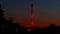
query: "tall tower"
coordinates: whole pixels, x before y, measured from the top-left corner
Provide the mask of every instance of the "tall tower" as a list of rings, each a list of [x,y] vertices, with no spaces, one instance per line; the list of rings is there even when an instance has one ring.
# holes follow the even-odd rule
[[[34,6],[32,2],[31,6],[31,10],[30,17],[31,23],[31,27],[34,27]]]

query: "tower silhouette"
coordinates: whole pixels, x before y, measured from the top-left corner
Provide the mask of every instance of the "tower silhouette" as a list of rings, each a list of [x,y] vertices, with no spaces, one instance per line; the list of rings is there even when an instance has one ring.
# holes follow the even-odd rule
[[[31,4],[31,10],[30,17],[31,23],[31,27],[34,27],[34,6],[32,2]]]

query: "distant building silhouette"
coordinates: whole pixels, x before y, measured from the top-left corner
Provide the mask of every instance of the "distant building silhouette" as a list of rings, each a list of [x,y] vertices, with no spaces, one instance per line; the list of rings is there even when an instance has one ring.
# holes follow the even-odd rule
[[[10,16],[10,22],[14,21],[13,20],[12,16],[11,18]]]

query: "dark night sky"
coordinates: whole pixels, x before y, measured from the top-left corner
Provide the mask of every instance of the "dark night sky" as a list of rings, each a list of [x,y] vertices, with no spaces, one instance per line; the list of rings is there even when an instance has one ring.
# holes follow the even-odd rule
[[[60,0],[33,0],[34,8],[35,18],[34,16],[35,20],[35,25],[39,24],[41,26],[46,26],[52,23],[57,24],[55,25],[60,25]],[[5,10],[4,15],[7,19],[8,18],[11,16],[14,18],[14,22],[18,22],[22,24],[30,24],[29,21],[30,17],[29,13],[30,15],[30,8],[31,10],[30,4],[31,6],[31,0],[0,0],[1,5],[2,3],[2,8]]]

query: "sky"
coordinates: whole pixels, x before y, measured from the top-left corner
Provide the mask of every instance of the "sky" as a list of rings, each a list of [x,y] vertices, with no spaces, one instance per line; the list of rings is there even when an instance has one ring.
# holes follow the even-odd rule
[[[19,22],[19,24],[24,24],[26,26],[30,24],[30,15],[31,7],[31,3],[35,4],[34,5],[34,19],[35,21],[34,22],[35,26],[41,27],[48,26],[50,24],[54,24],[58,26],[60,26],[60,0],[32,0],[34,1],[28,0],[0,0],[1,5],[2,3],[2,8],[5,12],[4,13],[4,17],[7,19],[9,19],[10,16],[14,17],[13,18],[14,23],[15,22]]]

